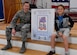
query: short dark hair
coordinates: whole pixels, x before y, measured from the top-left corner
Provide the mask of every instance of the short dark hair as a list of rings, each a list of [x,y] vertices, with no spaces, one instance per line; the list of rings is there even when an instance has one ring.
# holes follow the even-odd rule
[[[25,3],[29,4],[29,2],[25,1],[24,3],[23,1],[23,6]]]
[[[57,8],[61,6],[61,8],[62,6],[65,11],[65,9],[64,5],[60,4],[60,6],[59,4]]]

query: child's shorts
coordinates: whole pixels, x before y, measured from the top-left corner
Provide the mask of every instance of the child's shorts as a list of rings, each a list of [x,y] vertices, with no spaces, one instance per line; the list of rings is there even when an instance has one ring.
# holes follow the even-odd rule
[[[58,36],[56,37],[60,37],[58,33],[61,32],[63,32],[61,33],[67,37],[69,37],[70,33],[70,29],[68,28],[63,28],[61,29],[57,32],[54,33]]]

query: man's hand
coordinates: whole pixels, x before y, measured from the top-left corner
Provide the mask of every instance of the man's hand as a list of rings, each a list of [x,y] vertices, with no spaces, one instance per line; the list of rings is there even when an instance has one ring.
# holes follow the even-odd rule
[[[12,29],[12,34],[15,35],[16,33],[15,29]]]
[[[57,33],[61,36],[63,35],[62,32]]]

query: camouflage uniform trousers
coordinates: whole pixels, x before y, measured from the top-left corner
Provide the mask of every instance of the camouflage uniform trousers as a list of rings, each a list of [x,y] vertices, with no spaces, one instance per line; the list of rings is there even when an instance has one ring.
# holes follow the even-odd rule
[[[17,31],[15,32],[21,31],[22,41],[26,41],[27,37],[27,34],[30,30],[30,24],[26,24],[22,25],[16,25],[15,30]],[[9,25],[7,28],[6,26],[6,34],[7,40],[11,40],[12,34],[12,29]]]

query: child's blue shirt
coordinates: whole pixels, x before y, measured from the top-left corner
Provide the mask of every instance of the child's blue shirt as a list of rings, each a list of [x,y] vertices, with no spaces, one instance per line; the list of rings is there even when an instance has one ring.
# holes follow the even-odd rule
[[[63,16],[58,16],[59,22],[59,28],[63,28],[62,21],[63,23]]]

